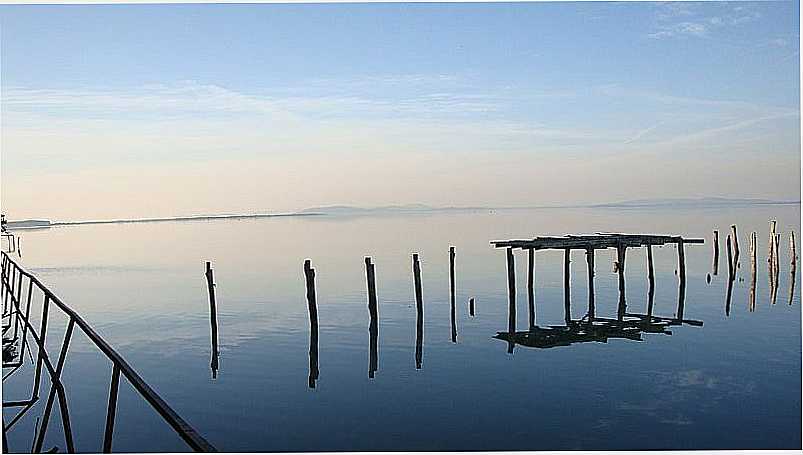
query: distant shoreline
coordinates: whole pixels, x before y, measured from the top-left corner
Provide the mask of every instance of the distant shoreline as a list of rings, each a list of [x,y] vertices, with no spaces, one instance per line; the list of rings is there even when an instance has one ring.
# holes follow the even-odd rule
[[[563,209],[707,209],[740,208],[755,206],[782,205],[800,205],[801,201],[783,201],[751,199],[704,198],[694,199],[636,200],[595,204],[523,206],[494,207],[490,206],[442,207],[433,207],[421,204],[372,207],[362,207],[337,205],[308,208],[297,212],[279,213],[199,215],[168,217],[67,221],[31,220],[9,221],[7,227],[12,230],[24,229],[28,230],[64,226],[169,222],[229,220],[287,217],[330,216],[366,216],[382,214],[419,214],[452,212]]]
[[[295,217],[318,216],[325,214],[310,212],[308,213],[292,213],[258,214],[206,215],[170,217],[159,217],[132,219],[87,220],[77,221],[61,221],[51,222],[47,220],[36,220],[8,221],[8,229],[39,229],[62,226],[109,224],[155,223],[160,222],[191,221],[208,221],[225,219],[225,220],[248,219],[283,217]]]

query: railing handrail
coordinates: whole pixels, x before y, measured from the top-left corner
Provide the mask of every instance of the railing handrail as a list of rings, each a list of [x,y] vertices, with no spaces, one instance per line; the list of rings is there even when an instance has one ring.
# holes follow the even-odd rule
[[[37,286],[44,295],[73,321],[83,332],[105,355],[139,393],[191,448],[196,451],[213,452],[217,450],[199,434],[183,419],[155,392],[118,352],[113,349],[80,315],[67,305],[35,276],[29,272],[25,270],[4,252],[2,252],[4,269],[7,263],[12,264],[21,275],[26,277]],[[8,291],[13,292],[13,283]]]

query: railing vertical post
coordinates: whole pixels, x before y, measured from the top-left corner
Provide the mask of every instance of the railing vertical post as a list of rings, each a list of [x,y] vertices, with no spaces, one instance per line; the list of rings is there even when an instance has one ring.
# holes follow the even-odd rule
[[[22,325],[23,327],[21,342],[20,355],[20,362],[24,358],[25,350],[27,343],[27,337],[28,325],[27,321],[29,320],[33,285],[33,280],[29,279],[29,283],[26,301],[26,309],[25,314]]]
[[[48,317],[50,299],[49,295],[45,292],[40,330],[41,343],[38,350],[34,382],[33,397],[35,399],[39,398],[39,389],[41,377],[41,371],[43,359],[43,355],[46,355],[46,340]]]
[[[71,318],[66,331],[55,372],[56,373],[51,375],[51,385],[43,415],[43,419],[36,443],[34,448],[34,452],[40,452],[42,447],[48,426],[54,400],[56,396],[56,392],[59,391],[59,400],[62,413],[62,420],[64,420],[64,412],[65,406],[64,399],[64,395],[60,378],[75,323],[73,319]],[[71,434],[68,433],[69,428],[64,428],[65,438],[71,439]]]
[[[114,363],[111,379],[105,429],[103,445],[103,453],[111,453],[116,411],[118,390],[119,388],[120,368]]]

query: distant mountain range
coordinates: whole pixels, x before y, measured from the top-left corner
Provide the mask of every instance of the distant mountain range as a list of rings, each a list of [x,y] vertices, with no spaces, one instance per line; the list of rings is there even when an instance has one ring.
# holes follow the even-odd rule
[[[799,205],[801,201],[791,201],[762,199],[740,198],[706,197],[708,198],[676,198],[654,199],[641,199],[591,205],[588,207],[596,207],[603,208],[607,207],[616,208],[660,208],[664,207],[681,208],[704,208],[727,207],[739,207],[757,205]]]
[[[630,200],[606,203],[589,204],[549,205],[527,206],[458,206],[436,207],[423,204],[392,205],[373,207],[362,207],[343,205],[323,206],[304,209],[300,213],[313,213],[331,215],[352,215],[391,212],[421,213],[426,212],[457,211],[498,210],[533,209],[578,208],[703,208],[730,207],[740,207],[758,205],[799,205],[800,201],[790,201],[763,199],[711,197],[707,198],[682,198],[644,199]]]
[[[714,208],[741,207],[763,205],[799,205],[801,201],[739,198],[707,197],[709,198],[685,198],[641,199],[595,204],[520,206],[495,207],[491,206],[455,206],[435,207],[423,204],[409,204],[372,207],[363,207],[340,205],[313,207],[292,213],[275,213],[204,215],[156,218],[68,221],[52,221],[38,219],[9,221],[7,225],[8,229],[26,229],[47,228],[53,226],[92,224],[132,223],[174,221],[204,221],[220,219],[241,219],[271,217],[284,217],[322,215],[332,215],[351,216],[384,213],[424,213],[439,212],[541,209],[580,208],[619,208],[624,209],[657,208]]]

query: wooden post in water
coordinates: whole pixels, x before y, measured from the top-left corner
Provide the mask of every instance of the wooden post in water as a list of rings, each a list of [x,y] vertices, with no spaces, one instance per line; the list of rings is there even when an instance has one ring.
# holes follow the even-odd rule
[[[735,258],[738,258],[740,254],[739,241],[738,243],[737,227],[734,223],[732,226],[731,224],[731,229],[732,237],[734,245],[734,254]]]
[[[535,250],[532,248],[528,248],[528,277],[527,281],[528,295],[528,311],[529,329],[535,328],[536,320],[535,300],[534,289],[534,279],[535,257]]]
[[[751,278],[749,296],[749,311],[751,312],[755,311],[756,301],[756,292],[757,270],[757,236],[756,232],[751,232],[750,239],[749,249],[751,265]]]
[[[506,250],[506,257],[508,281],[509,314],[509,333],[511,337],[515,334],[516,326],[516,297],[515,274],[515,267],[513,249],[509,247]]]
[[[317,303],[315,287],[315,271],[311,266],[311,262],[308,258],[304,263],[304,268],[306,287],[306,293],[310,322],[310,340],[309,355],[310,363],[308,384],[310,388],[316,388],[316,382],[319,377],[318,350],[318,324]]]
[[[619,320],[623,319],[626,308],[625,285],[625,275],[626,247],[621,244],[617,246],[617,267],[619,290],[619,302],[618,306],[617,317]]]
[[[729,272],[728,283],[726,298],[726,303],[725,310],[726,316],[729,316],[730,311],[732,290],[733,285],[735,278],[735,267],[733,263],[732,247],[731,243],[732,243],[731,237],[729,234],[726,241],[726,246],[728,262],[728,268]]]
[[[588,248],[586,251],[586,256],[588,271],[588,312],[589,318],[595,318],[595,300],[594,277],[595,273],[594,256],[595,252],[593,248]]]
[[[476,316],[475,315],[475,300],[473,297],[469,299],[469,315],[472,317]]]
[[[453,343],[457,342],[456,310],[455,281],[455,247],[450,245],[449,252],[449,258],[450,298],[450,311],[451,333],[451,340]]]
[[[777,225],[777,221],[775,220],[770,220],[770,231],[769,244],[768,248],[769,254],[773,254],[773,256],[775,252],[774,249],[774,240],[776,232]]]
[[[775,284],[773,292],[772,303],[775,304],[777,299],[777,293],[779,288],[780,266],[780,255],[779,250],[780,236],[779,232],[775,234],[774,245],[775,256],[774,259],[774,276]]]
[[[205,274],[207,281],[210,306],[211,343],[212,344],[211,361],[210,365],[213,379],[217,378],[216,377],[219,365],[218,334],[218,328],[216,310],[215,283],[214,282],[213,271],[211,267],[211,262],[207,261]]]
[[[378,368],[378,312],[376,292],[375,267],[370,257],[365,257],[368,302],[369,318],[369,378],[373,378]]]
[[[788,304],[792,305],[794,296],[794,292],[796,283],[796,266],[797,260],[796,249],[795,236],[794,231],[790,231],[790,256],[791,254],[790,270],[789,293]]]
[[[571,250],[567,247],[564,252],[564,303],[565,321],[567,325],[571,322],[570,295],[570,256]]]
[[[719,251],[719,234],[718,230],[714,230],[713,233],[713,265],[712,270],[715,277],[718,273]]]
[[[418,254],[414,253],[412,256],[414,280],[414,286],[416,305],[416,342],[415,355],[416,369],[421,369],[422,365],[423,349],[423,304],[420,266]]]
[[[685,250],[684,238],[679,238],[677,245],[678,250],[679,272],[679,277],[681,282],[685,284],[686,278]]]
[[[654,304],[654,270],[652,250],[652,245],[646,245],[647,257],[648,279],[648,301],[647,314],[650,322],[652,316]]]

